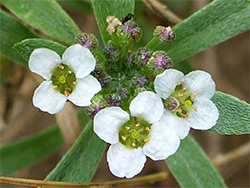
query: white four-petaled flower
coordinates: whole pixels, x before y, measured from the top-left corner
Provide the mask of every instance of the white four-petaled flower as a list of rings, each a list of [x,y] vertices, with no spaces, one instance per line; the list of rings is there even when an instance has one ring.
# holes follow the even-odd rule
[[[61,57],[55,52],[51,50],[45,48],[35,49],[32,53],[30,57],[28,65],[31,71],[43,77],[44,81],[40,85],[34,92],[33,101],[34,106],[39,108],[41,110],[49,113],[54,114],[60,111],[64,106],[67,100],[71,101],[73,103],[78,106],[87,106],[91,104],[90,101],[93,96],[101,90],[101,86],[97,79],[89,74],[95,69],[96,61],[89,49],[85,48],[78,44],[75,44],[66,49],[61,60]]]
[[[131,178],[141,171],[146,161],[146,156],[147,156],[154,160],[162,160],[175,153],[180,144],[180,140],[177,135],[170,132],[166,126],[167,122],[159,121],[163,115],[164,107],[160,97],[153,92],[145,91],[146,92],[139,93],[132,101],[129,108],[130,112],[130,115],[119,107],[108,107],[98,112],[94,118],[94,131],[100,138],[111,145],[107,153],[107,160],[109,164],[110,171],[117,177],[124,177]]]
[[[215,84],[210,75],[203,71],[194,71],[190,73],[185,76],[182,72],[172,69],[170,69],[165,71],[161,74],[156,77],[154,83],[154,87],[157,94],[161,96],[164,102],[165,108],[164,114],[161,120],[169,123],[166,126],[178,135],[181,140],[186,137],[190,129],[190,127],[195,129],[206,130],[212,128],[216,123],[219,117],[218,109],[215,105],[210,99],[214,95],[215,89]]]

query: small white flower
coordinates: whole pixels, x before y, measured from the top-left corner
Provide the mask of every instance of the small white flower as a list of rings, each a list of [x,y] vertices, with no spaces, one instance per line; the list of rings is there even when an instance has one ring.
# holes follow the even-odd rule
[[[61,59],[59,55],[55,52],[51,50],[45,48],[35,49],[32,53],[30,57],[28,65],[31,71],[43,77],[44,81],[40,85],[34,92],[33,101],[34,106],[39,108],[41,110],[49,113],[54,114],[60,111],[64,106],[67,100],[69,100],[73,103],[78,106],[87,106],[91,104],[90,101],[93,96],[101,90],[101,86],[97,79],[90,75],[90,72],[94,70],[96,63],[96,61],[89,49],[85,48],[78,44],[75,44],[66,49]]]
[[[166,110],[165,110],[163,118],[169,123],[168,128],[171,128],[174,133],[175,131],[181,140],[186,137],[191,127],[195,129],[206,130],[212,128],[216,123],[219,117],[218,109],[215,105],[210,99],[214,94],[215,90],[215,84],[211,77],[211,75],[203,71],[194,71],[184,76],[182,72],[172,69],[168,69],[161,74],[156,77],[154,82],[154,86],[156,93],[160,95],[163,99]]]
[[[129,108],[131,116],[119,107],[112,107],[106,108],[98,112],[94,118],[94,131],[100,138],[111,145],[107,153],[107,159],[110,170],[115,176],[122,178],[124,177],[131,178],[140,172],[143,168],[147,156],[154,160],[162,160],[175,153],[180,143],[180,139],[176,135],[171,133],[165,126],[167,122],[162,121],[161,118],[163,114],[164,107],[160,97],[153,92],[145,91],[146,92],[139,93],[132,101]]]

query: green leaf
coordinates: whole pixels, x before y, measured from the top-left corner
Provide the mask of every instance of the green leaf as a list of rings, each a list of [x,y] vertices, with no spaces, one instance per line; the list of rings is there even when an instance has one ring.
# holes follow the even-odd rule
[[[106,22],[106,18],[109,16],[114,16],[120,19],[125,16],[129,13],[133,13],[134,11],[134,0],[107,0],[103,1],[97,0],[91,0],[93,8],[97,22],[104,44],[106,44],[111,38],[106,29],[107,29],[108,23]]]
[[[85,128],[74,144],[58,164],[54,170],[46,177],[45,181],[58,181],[79,182],[87,182],[91,180],[94,174],[104,151],[106,144],[101,140],[97,136],[93,131],[92,122],[89,123]]]
[[[211,188],[226,187],[225,183],[211,163],[207,156],[196,142],[190,135],[188,137],[181,141],[181,145],[177,151],[174,155],[165,160],[169,167],[173,175],[179,183],[181,187],[197,187],[202,188],[202,187],[206,188],[211,187]]]
[[[176,26],[173,29],[176,34],[176,40],[169,44],[164,44],[159,46],[159,49],[165,49],[168,53],[168,54],[174,62],[180,61],[203,50],[207,49],[235,36],[242,32],[247,31],[250,27],[249,21],[250,19],[250,4],[248,0],[232,0],[228,1],[222,0],[216,0],[211,3]]]
[[[49,129],[44,132],[36,134],[18,141],[9,144],[1,147],[0,150],[1,157],[0,158],[0,174],[3,175],[8,175],[16,171],[29,166],[36,163],[38,161],[42,159],[60,147],[63,143],[63,141],[58,127],[56,126],[54,127]]]
[[[0,10],[0,52],[4,55],[13,60],[17,62],[24,63],[25,63],[25,61],[16,51],[13,47],[14,44],[26,38],[36,38],[37,36],[28,28],[7,14]]]
[[[80,31],[76,24],[73,21],[67,14],[58,4],[55,0],[25,0],[1,0],[0,2],[14,14],[19,18],[29,24],[33,27],[41,31],[47,35],[57,39],[68,44],[73,44],[75,36],[80,33]]]
[[[15,44],[14,46],[16,50],[20,53],[25,60],[28,61],[30,56],[34,49],[39,48],[47,48],[52,50],[56,52],[61,56],[63,56],[62,55],[66,49],[66,47],[65,46],[55,42],[49,40],[41,39],[26,39],[22,41]],[[27,66],[27,62],[26,63]]]
[[[222,134],[249,134],[250,132],[250,104],[247,103],[230,95],[220,92],[216,92],[212,99],[213,103],[214,102],[218,109],[220,114],[219,119],[216,125],[211,129],[209,130]]]

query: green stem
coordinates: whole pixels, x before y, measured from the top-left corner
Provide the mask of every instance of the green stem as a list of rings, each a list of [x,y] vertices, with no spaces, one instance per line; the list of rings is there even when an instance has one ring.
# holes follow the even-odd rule
[[[145,47],[150,50],[152,50],[157,46],[160,41],[157,37],[155,37],[150,41],[149,42]]]
[[[121,58],[122,62],[124,62],[126,57],[127,57],[129,50],[131,50],[133,46],[134,43],[129,43],[128,45],[124,45],[122,49],[122,53]]]
[[[103,62],[107,59],[102,55],[104,54],[102,54],[96,49],[94,50],[94,54],[96,58],[96,59],[101,60],[99,61]]]

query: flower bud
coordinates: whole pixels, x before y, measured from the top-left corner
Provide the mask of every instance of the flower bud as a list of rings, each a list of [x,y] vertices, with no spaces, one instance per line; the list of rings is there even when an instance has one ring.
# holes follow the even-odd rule
[[[161,43],[168,42],[173,42],[171,41],[175,40],[175,34],[172,30],[170,26],[169,27],[157,26],[153,33],[154,36],[158,38],[159,38],[159,39]]]
[[[121,51],[120,47],[115,45],[112,41],[108,41],[107,45],[105,46],[103,54],[104,54],[106,58],[114,62],[118,61],[121,55]]]
[[[86,108],[85,107],[85,112],[93,119],[96,114],[102,109],[103,109],[107,106],[107,102],[103,99],[102,95],[95,95],[92,99],[92,101],[91,99],[92,104]]]
[[[98,41],[94,35],[93,34],[81,33],[83,34],[79,34],[75,39],[75,43],[77,43],[81,45],[86,48],[90,49],[91,50],[95,49],[98,45]]]
[[[173,67],[173,65],[171,59],[170,59],[165,51],[155,51],[149,60],[147,64],[147,67],[152,71],[153,71],[154,76],[155,75],[157,75],[161,73],[165,70]]]
[[[119,26],[118,26],[117,30],[117,34],[120,39],[124,42],[128,42],[130,43],[134,42],[138,42],[141,39],[142,35],[142,31],[140,27],[139,27],[135,21],[131,20],[129,20],[123,24]]]
[[[107,98],[107,104],[110,106],[119,106],[121,103],[121,97],[117,94],[111,94],[113,95],[108,95]]]
[[[136,53],[135,57],[134,58],[134,63],[139,64],[137,65],[145,66],[150,58],[153,52],[152,51],[145,48],[139,48]]]

